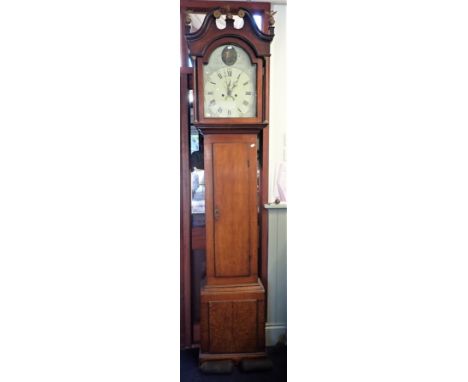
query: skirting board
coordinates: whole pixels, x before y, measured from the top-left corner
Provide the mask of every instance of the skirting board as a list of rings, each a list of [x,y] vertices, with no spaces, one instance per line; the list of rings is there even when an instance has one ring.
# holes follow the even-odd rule
[[[278,342],[282,343],[286,345],[286,336],[287,328],[285,324],[274,324],[266,323],[265,330],[265,334],[266,346],[275,346]]]

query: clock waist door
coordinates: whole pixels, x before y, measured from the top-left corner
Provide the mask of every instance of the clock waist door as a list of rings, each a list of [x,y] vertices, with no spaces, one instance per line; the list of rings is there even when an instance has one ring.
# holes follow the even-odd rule
[[[205,136],[206,203],[207,263],[207,285],[223,285],[253,283],[257,281],[258,276],[257,267],[258,237],[257,214],[257,146],[256,134],[215,134]]]

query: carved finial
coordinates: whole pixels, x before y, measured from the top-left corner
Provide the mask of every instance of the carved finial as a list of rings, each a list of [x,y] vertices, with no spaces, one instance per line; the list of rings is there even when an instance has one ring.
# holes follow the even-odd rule
[[[278,12],[276,11],[267,12],[269,11],[266,12],[269,17],[269,25],[272,26],[276,23],[275,22],[274,15]]]
[[[238,15],[241,19],[242,18],[245,16],[245,11],[243,9],[239,9],[238,11]]]
[[[186,34],[190,33],[191,29],[191,22],[192,22],[190,14],[192,11],[190,10],[186,10],[185,15],[185,32]]]
[[[229,5],[227,5],[226,10],[226,18],[229,19],[233,19],[233,14],[231,13],[231,9]]]
[[[194,12],[191,10],[186,10],[185,15],[185,24],[186,26],[191,24],[192,20],[191,21],[190,13]]]
[[[221,11],[218,9],[213,12],[213,16],[217,19],[219,19],[221,16]]]

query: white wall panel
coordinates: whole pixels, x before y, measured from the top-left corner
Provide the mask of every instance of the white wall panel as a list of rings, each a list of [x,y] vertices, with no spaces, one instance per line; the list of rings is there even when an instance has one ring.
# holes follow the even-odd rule
[[[276,185],[278,165],[287,161],[286,120],[286,99],[287,95],[286,66],[287,62],[286,33],[286,5],[272,5],[272,11],[277,11],[275,18],[275,36],[271,45],[270,85],[270,122],[269,163],[269,202],[274,201],[278,196],[278,191]]]
[[[271,205],[268,207],[269,215],[269,242],[268,249],[269,253],[268,264],[268,304],[267,309],[266,340],[267,346],[272,346],[279,342],[284,341],[287,327],[287,210],[285,205]]]
[[[285,164],[287,160],[286,131],[286,59],[287,55],[286,42],[286,4],[272,4],[272,10],[278,12],[275,16],[275,36],[271,45],[270,104],[269,183],[269,202],[273,201],[279,196],[276,183],[277,179],[277,170],[280,164]],[[266,342],[268,347],[285,340],[287,324],[287,212],[285,204],[268,206],[269,216],[268,249],[269,253],[268,266],[268,298],[266,332]]]

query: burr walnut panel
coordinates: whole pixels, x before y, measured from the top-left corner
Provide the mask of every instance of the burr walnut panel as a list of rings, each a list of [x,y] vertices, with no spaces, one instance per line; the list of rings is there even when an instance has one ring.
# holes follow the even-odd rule
[[[202,313],[201,328],[201,351],[215,354],[242,353],[252,353],[264,350],[264,290],[260,283],[244,287],[220,287],[202,288],[202,300],[201,309]]]

